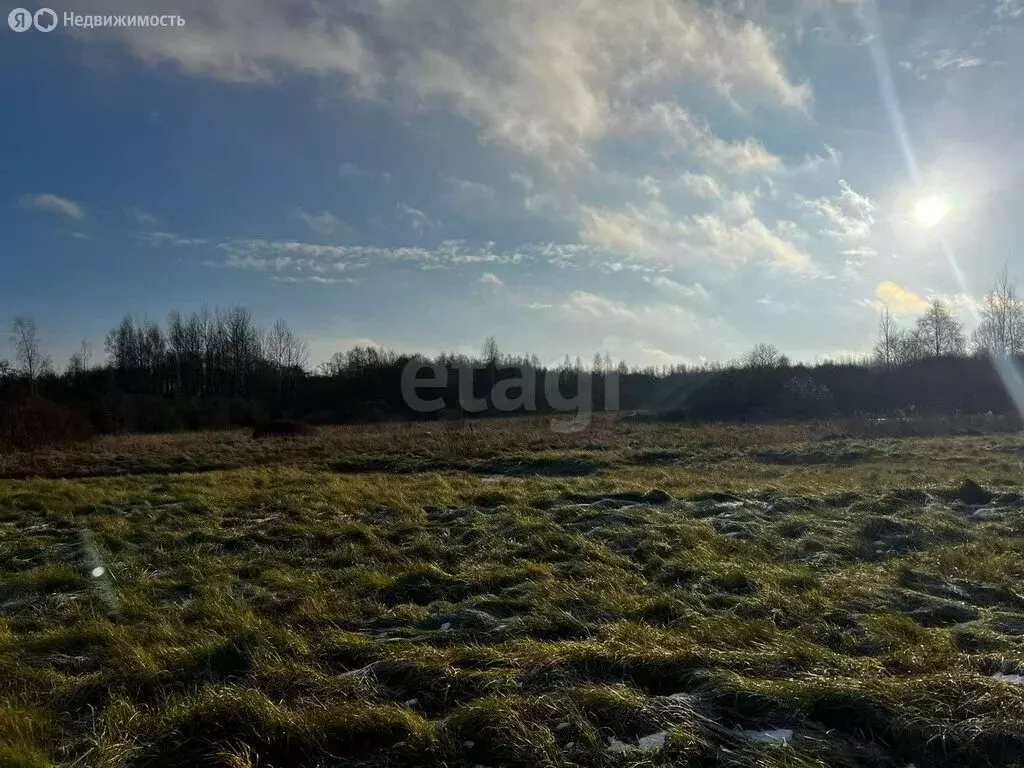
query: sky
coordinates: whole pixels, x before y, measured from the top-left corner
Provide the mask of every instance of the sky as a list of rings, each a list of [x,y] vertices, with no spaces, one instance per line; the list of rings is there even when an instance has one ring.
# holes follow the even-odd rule
[[[46,350],[59,365],[87,337],[101,358],[105,332],[126,314],[163,321],[169,311],[244,305],[265,326],[282,317],[309,342],[314,363],[359,343],[427,353],[477,351],[488,334],[507,352],[536,353],[545,363],[601,351],[637,366],[735,359],[756,343],[771,343],[794,359],[812,361],[870,352],[883,303],[908,327],[929,300],[942,298],[968,325],[999,269],[1022,267],[1024,191],[1024,0],[743,0],[364,0],[297,2],[266,0],[94,0],[53,8],[62,23],[49,33],[0,28],[0,321],[31,314]],[[184,26],[76,28],[62,24],[68,9],[77,14],[178,14]],[[0,335],[0,357],[12,355]]]

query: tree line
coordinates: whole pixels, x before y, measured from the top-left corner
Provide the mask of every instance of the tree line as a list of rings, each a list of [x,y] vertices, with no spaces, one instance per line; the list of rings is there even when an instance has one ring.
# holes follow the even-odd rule
[[[59,424],[78,423],[103,432],[159,431],[252,425],[278,417],[329,423],[464,416],[467,376],[470,395],[485,402],[496,383],[525,375],[539,396],[530,409],[550,410],[541,381],[555,374],[560,392],[567,397],[586,392],[600,411],[614,374],[618,407],[625,410],[653,409],[691,419],[720,419],[904,413],[908,410],[1012,412],[1013,408],[992,359],[1024,357],[1024,303],[1005,269],[979,308],[979,324],[969,335],[943,300],[932,301],[909,327],[902,327],[888,307],[881,308],[877,340],[871,357],[808,366],[792,362],[771,344],[759,344],[738,360],[697,366],[630,367],[598,351],[588,363],[567,355],[561,364],[545,367],[536,356],[505,354],[491,336],[476,355],[447,353],[430,358],[364,345],[334,355],[311,370],[309,346],[283,320],[263,329],[245,308],[170,313],[165,323],[127,316],[106,334],[102,361],[85,340],[61,372],[55,370],[33,318],[18,316],[11,326],[12,361],[0,360],[0,443],[13,420],[42,418],[25,412],[24,401],[52,403],[49,420]],[[410,362],[439,367],[448,373],[438,393],[445,407],[427,415],[413,410],[402,394],[402,373]],[[19,433],[31,432],[31,425],[20,424]],[[495,412],[488,406],[475,416]]]
[[[1013,357],[1024,353],[1024,301],[1018,296],[1016,286],[1005,268],[985,298],[979,311],[980,321],[968,340],[963,326],[942,300],[936,299],[931,302],[910,329],[900,328],[894,315],[887,305],[881,309],[879,321],[878,340],[874,349],[874,362],[887,367],[903,365],[929,357],[957,357],[972,353],[976,355],[995,358]]]

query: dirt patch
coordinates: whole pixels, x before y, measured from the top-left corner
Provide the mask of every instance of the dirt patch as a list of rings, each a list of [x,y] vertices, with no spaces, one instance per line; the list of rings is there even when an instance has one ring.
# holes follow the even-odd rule
[[[988,504],[992,502],[994,498],[994,494],[990,491],[971,479],[965,479],[958,488],[943,495],[951,501],[959,501],[971,506],[979,506]]]
[[[958,601],[981,607],[990,607],[1000,605],[1015,607],[1024,607],[1024,597],[1009,589],[963,579],[947,579],[911,571],[906,571],[900,577],[901,584],[908,589],[942,599]]]
[[[906,591],[901,593],[897,598],[896,603],[903,614],[926,627],[948,627],[976,620],[981,616],[978,608],[960,602],[930,598],[924,596],[918,593]]]
[[[646,451],[634,454],[630,459],[631,464],[642,466],[663,466],[679,464],[684,464],[696,457],[694,454],[675,451],[656,450],[654,451]]]
[[[1024,616],[1005,616],[995,621],[993,624],[994,629],[1001,634],[1017,637],[1024,636]]]

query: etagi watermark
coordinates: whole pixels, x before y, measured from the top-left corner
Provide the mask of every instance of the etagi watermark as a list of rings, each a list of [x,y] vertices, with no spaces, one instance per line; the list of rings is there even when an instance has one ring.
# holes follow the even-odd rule
[[[611,371],[594,375],[582,371],[572,373],[567,377],[564,371],[539,371],[527,365],[502,371],[515,370],[518,375],[496,379],[485,396],[479,396],[475,390],[482,379],[476,373],[487,370],[486,366],[456,368],[459,408],[465,413],[479,413],[489,410],[505,413],[538,411],[538,384],[543,390],[545,403],[549,409],[561,414],[572,414],[572,417],[552,418],[550,424],[552,431],[563,433],[581,432],[589,425],[595,404],[594,381],[599,378],[603,385],[603,411],[614,411],[619,409],[619,377],[617,372]],[[446,408],[445,400],[440,397],[426,399],[420,395],[421,390],[446,389],[449,385],[450,369],[443,365],[413,359],[402,368],[401,391],[405,405],[420,413],[435,413]],[[561,393],[564,379],[571,386],[575,384],[575,395],[570,397]]]
[[[15,8],[8,14],[8,25],[14,32],[25,32],[33,28],[41,32],[51,32],[62,22],[64,27],[77,28],[130,27],[144,28],[151,27],[184,27],[186,22],[179,14],[148,15],[122,15],[76,14],[72,12],[65,12],[59,16],[57,12],[49,8],[41,8],[33,12],[23,8]]]

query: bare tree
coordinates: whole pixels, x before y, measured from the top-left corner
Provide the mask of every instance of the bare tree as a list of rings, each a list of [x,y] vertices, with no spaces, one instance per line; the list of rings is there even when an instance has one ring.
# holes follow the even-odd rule
[[[38,378],[50,368],[50,360],[40,350],[37,326],[31,317],[19,316],[14,319],[11,341],[15,351],[15,359],[18,366],[18,373],[28,380],[33,394],[36,389]]]
[[[335,352],[329,360],[321,362],[317,367],[317,374],[333,378],[341,375],[347,370],[347,355],[343,352]]]
[[[275,371],[277,378],[279,391],[283,391],[286,382],[293,382],[302,375],[305,368],[309,361],[309,352],[308,345],[293,332],[284,320],[277,320],[265,336],[263,352],[267,361]]]
[[[759,343],[741,359],[741,365],[750,368],[769,368],[784,367],[788,365],[789,361],[787,357],[781,354],[779,350],[773,345]]]
[[[279,371],[283,371],[287,365],[288,350],[290,343],[291,333],[285,321],[278,319],[267,333],[264,342],[264,353],[268,362]]]
[[[874,352],[876,362],[883,367],[890,368],[897,364],[898,346],[902,341],[900,331],[896,325],[894,316],[886,304],[880,312],[878,329],[879,337]]]
[[[71,355],[66,368],[66,375],[73,377],[78,377],[84,374],[90,369],[92,357],[92,344],[86,339],[81,339],[79,350]]]
[[[482,345],[481,358],[486,365],[493,367],[498,367],[501,362],[501,353],[495,338],[493,335],[487,337]]]
[[[1015,284],[1010,278],[1005,265],[993,287],[986,296],[981,312],[981,323],[972,336],[972,344],[976,352],[998,358],[1013,356],[1024,352],[1024,302],[1018,297]]]
[[[894,334],[893,341],[893,365],[897,367],[906,365],[928,356],[928,351],[924,343],[923,337],[916,331],[897,329]]]
[[[915,332],[927,356],[936,357],[963,355],[966,347],[962,324],[955,318],[941,300],[935,299],[917,322]]]
[[[220,320],[223,331],[224,350],[226,354],[229,377],[229,390],[233,397],[246,394],[253,373],[261,358],[263,333],[254,322],[250,312],[245,307],[236,307],[223,314]]]

